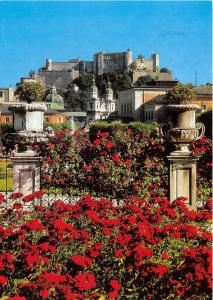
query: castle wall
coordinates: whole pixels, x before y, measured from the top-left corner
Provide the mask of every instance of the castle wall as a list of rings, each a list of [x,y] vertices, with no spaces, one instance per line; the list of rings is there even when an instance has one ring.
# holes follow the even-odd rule
[[[104,73],[112,72],[116,70],[128,70],[128,68],[132,61],[132,56],[131,51],[126,51],[128,52],[122,52],[106,53],[102,52],[94,54],[94,67],[93,69],[94,73],[100,75]]]
[[[42,81],[45,85],[46,86],[52,86],[53,84],[55,85],[57,89],[63,89],[68,87],[68,86],[74,79],[79,77],[79,71],[75,70],[71,70],[73,71],[40,71],[40,74],[39,74]]]

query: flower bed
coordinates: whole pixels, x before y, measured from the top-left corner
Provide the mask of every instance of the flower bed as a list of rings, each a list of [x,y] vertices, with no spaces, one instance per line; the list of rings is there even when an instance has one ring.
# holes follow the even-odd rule
[[[79,195],[86,192],[96,196],[108,197],[114,199],[121,199],[133,195],[147,199],[154,196],[168,196],[168,163],[166,157],[169,151],[160,138],[152,136],[147,136],[131,129],[123,130],[118,129],[111,135],[107,132],[98,132],[96,138],[91,141],[86,132],[77,132],[73,135],[69,130],[58,131],[45,148],[41,150],[44,160],[42,170],[43,188],[53,190],[54,187],[57,190],[61,189],[68,194],[75,194]],[[211,156],[211,141],[206,138],[202,138],[201,140],[191,144],[194,157],[199,157],[198,166],[198,199],[205,202],[211,195],[211,169],[212,165]]]
[[[4,300],[69,299],[168,299],[211,299],[211,250],[210,246],[211,236],[209,232],[211,213],[207,211],[199,212],[189,211],[184,203],[184,199],[180,198],[171,204],[165,197],[152,197],[147,201],[134,197],[127,198],[124,205],[113,206],[112,202],[105,199],[95,200],[89,194],[82,197],[75,205],[67,204],[57,199],[50,207],[42,206],[42,192],[38,192],[30,196],[24,197],[19,194],[13,194],[9,200],[13,201],[12,208],[7,202],[8,208],[1,210],[1,219],[0,234],[1,242],[0,265],[0,290]],[[26,202],[34,204],[34,209],[30,212],[25,210],[23,206]],[[1,195],[0,202],[7,201]]]

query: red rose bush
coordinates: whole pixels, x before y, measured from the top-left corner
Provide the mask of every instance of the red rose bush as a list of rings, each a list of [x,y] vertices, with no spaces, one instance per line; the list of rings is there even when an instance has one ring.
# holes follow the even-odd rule
[[[81,195],[88,193],[98,197],[102,197],[120,200],[133,195],[147,200],[151,197],[165,196],[168,197],[168,162],[166,156],[170,152],[168,148],[158,136],[147,136],[129,129],[123,131],[118,129],[113,136],[107,132],[102,132],[98,131],[97,136],[92,140],[90,140],[88,134],[82,131],[77,131],[73,134],[67,130],[55,132],[55,136],[51,140],[47,146],[40,150],[41,154],[44,158],[42,169],[42,188],[51,193],[55,191],[70,195]],[[211,141],[206,138],[201,138],[203,139],[191,144],[193,156],[199,158],[198,163],[198,201],[206,202],[211,196],[212,191],[211,186],[211,169],[212,165],[211,156],[212,150],[211,145]]]

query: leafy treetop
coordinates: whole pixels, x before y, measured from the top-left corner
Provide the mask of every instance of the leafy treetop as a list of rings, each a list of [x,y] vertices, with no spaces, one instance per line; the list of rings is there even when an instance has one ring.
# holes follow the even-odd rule
[[[22,101],[29,103],[33,102],[37,102],[42,101],[45,93],[45,91],[43,87],[40,83],[36,82],[24,82],[20,84],[19,84],[15,92],[15,96],[16,94],[21,102]]]
[[[193,89],[187,85],[183,84],[179,84],[168,90],[165,96],[165,99],[168,104],[186,104],[194,101],[195,95]]]
[[[168,68],[164,67],[160,69],[160,72],[163,73],[172,73]]]

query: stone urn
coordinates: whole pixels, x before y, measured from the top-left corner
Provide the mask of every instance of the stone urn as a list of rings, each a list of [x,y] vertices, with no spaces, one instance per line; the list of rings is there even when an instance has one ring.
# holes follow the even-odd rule
[[[195,104],[170,104],[166,106],[169,117],[170,123],[170,129],[165,131],[164,133],[166,140],[174,145],[175,149],[170,155],[190,155],[191,153],[189,147],[190,143],[199,139],[204,135],[205,129],[204,125],[201,123],[196,123],[196,119],[195,114],[199,107]]]
[[[33,102],[29,104],[24,102],[20,103],[13,104],[9,106],[9,110],[13,113],[13,132],[8,134],[6,138],[7,144],[9,146],[16,149],[19,153],[24,151],[28,151],[28,154],[33,154],[31,149],[34,144],[41,142],[45,142],[48,138],[48,134],[43,131],[43,122],[44,112],[48,109],[43,103]]]
[[[22,102],[24,103],[19,103],[9,106],[9,110],[13,113],[14,121],[14,130],[17,131],[24,131],[22,130],[37,132],[42,132],[43,130],[43,117],[44,113],[47,109],[47,108],[43,103],[33,102],[29,104]]]

